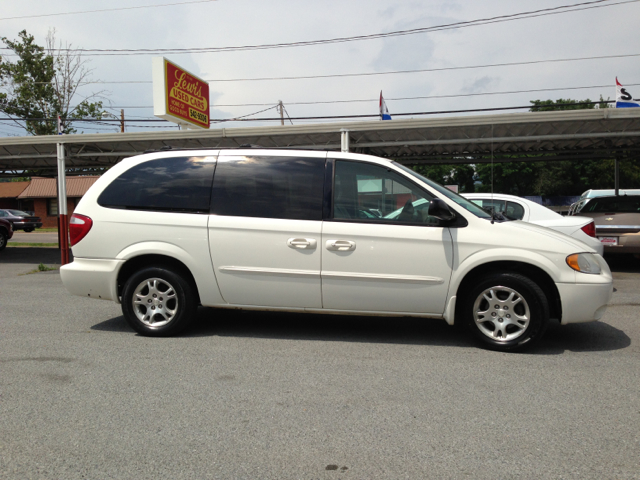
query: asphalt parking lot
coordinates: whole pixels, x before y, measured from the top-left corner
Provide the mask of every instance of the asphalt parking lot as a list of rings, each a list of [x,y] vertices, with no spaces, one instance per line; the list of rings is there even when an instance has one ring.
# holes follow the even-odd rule
[[[443,321],[263,313],[199,309],[196,326],[180,338],[154,339],[138,336],[126,324],[116,303],[69,296],[62,286],[57,270],[36,273],[38,266],[60,263],[57,249],[8,247],[0,255],[0,479],[54,478],[293,479],[431,478],[436,479],[640,479],[640,261],[612,258],[616,292],[602,321],[563,327],[552,324],[543,341],[525,354],[502,354],[481,349]]]

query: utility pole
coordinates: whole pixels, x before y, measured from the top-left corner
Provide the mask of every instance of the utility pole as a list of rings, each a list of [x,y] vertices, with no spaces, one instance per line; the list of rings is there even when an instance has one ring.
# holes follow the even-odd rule
[[[280,100],[279,99],[278,105],[281,121],[281,125],[284,125],[283,106],[283,102]]]
[[[124,133],[125,131],[125,126],[124,111],[125,110],[121,109],[121,133]]]

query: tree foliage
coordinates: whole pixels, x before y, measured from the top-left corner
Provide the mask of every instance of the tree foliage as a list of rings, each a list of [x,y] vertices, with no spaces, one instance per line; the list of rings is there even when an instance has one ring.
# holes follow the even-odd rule
[[[78,94],[78,89],[86,84],[90,79],[91,71],[86,66],[86,62],[77,49],[73,49],[68,45],[64,48],[55,44],[55,31],[50,31],[46,40],[46,48],[36,44],[33,37],[24,30],[19,33],[19,40],[11,40],[5,37],[0,40],[17,56],[17,60],[12,62],[0,56],[0,111],[10,116],[31,135],[49,135],[57,133],[57,115],[61,117],[63,133],[72,133],[76,131],[72,126],[73,120],[88,117],[99,118],[103,110],[101,98],[104,98],[105,92],[93,93],[73,107],[72,103]]]

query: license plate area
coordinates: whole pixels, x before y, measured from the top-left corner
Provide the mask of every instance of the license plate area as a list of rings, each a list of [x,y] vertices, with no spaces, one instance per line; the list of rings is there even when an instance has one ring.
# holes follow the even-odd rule
[[[604,245],[607,246],[618,246],[618,237],[606,236],[598,236],[598,240]]]

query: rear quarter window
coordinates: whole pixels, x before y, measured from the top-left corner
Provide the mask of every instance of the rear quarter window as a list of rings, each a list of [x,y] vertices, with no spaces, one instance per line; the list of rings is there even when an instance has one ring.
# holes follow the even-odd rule
[[[152,160],[135,166],[126,171],[114,180],[101,194],[98,199],[98,204],[107,208],[113,208],[135,210],[199,213],[208,214],[215,166],[215,160],[211,157],[176,157]]]

